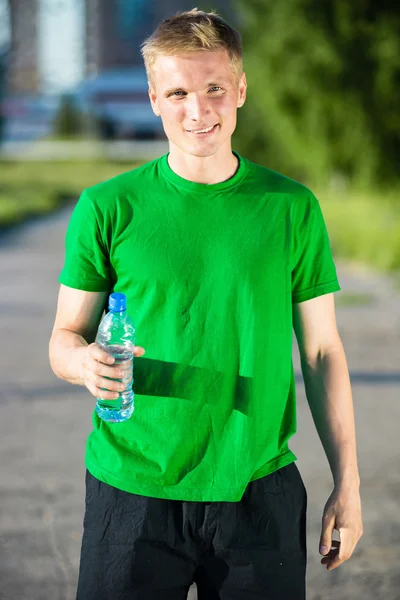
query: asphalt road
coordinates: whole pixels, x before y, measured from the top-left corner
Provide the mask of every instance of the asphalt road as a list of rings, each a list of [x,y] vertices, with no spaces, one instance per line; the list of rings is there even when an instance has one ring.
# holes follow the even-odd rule
[[[67,207],[55,215],[31,222],[0,235],[0,273],[2,284],[0,299],[0,328],[2,345],[0,403],[0,449],[1,453],[0,506],[0,600],[75,600],[84,505],[84,450],[86,438],[91,428],[92,397],[82,388],[62,382],[55,377],[48,364],[48,343],[54,319],[58,289],[57,277],[62,265],[64,235],[71,208]],[[400,596],[400,466],[399,436],[400,408],[400,293],[386,276],[337,262],[343,292],[336,294],[338,327],[344,344],[351,375],[356,417],[358,451],[365,532],[351,560],[330,573],[320,565],[318,547],[322,509],[332,490],[332,478],[306,403],[300,372],[297,347],[294,343],[294,357],[297,376],[298,413],[298,432],[291,445],[298,458],[298,465],[308,491],[308,600],[360,599],[399,600]],[[343,303],[361,294],[365,304]],[[194,587],[188,596],[192,600],[196,598]]]

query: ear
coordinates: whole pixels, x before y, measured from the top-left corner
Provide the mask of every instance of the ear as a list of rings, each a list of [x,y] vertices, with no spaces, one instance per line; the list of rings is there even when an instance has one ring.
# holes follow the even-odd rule
[[[149,81],[149,86],[148,93],[153,111],[156,116],[160,117],[160,111],[158,105],[158,101],[156,92],[154,88],[150,82]]]
[[[246,98],[247,86],[247,82],[245,73],[243,73],[241,77],[239,82],[238,93],[238,98],[237,107],[239,108],[243,106],[245,102]]]

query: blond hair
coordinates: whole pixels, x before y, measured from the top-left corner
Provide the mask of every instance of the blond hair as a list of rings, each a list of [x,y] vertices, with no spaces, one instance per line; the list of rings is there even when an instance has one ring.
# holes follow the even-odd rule
[[[180,12],[173,16],[162,21],[152,35],[147,38],[141,46],[141,52],[149,81],[152,83],[155,63],[158,56],[162,55],[169,56],[178,56],[201,51],[215,51],[225,49],[228,53],[233,71],[238,81],[243,72],[241,35],[215,12],[206,13],[195,8],[190,11]]]

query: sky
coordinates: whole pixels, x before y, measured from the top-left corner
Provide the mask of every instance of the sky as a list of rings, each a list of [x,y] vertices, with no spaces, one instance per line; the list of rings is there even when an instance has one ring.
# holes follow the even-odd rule
[[[44,93],[57,93],[73,87],[83,77],[84,63],[84,0],[39,0],[38,31],[39,38],[38,43],[39,63]],[[8,0],[0,0],[0,46],[9,42],[9,26],[6,7]]]

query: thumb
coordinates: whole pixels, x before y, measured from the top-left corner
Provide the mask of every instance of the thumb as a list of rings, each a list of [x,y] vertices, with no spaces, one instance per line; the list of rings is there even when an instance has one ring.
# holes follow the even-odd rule
[[[139,357],[146,353],[144,348],[139,346],[135,346],[134,348],[134,352],[133,353],[135,357]]]
[[[320,554],[325,555],[330,551],[332,544],[332,535],[334,526],[333,519],[331,522],[327,522],[323,527],[320,539],[319,550]]]

